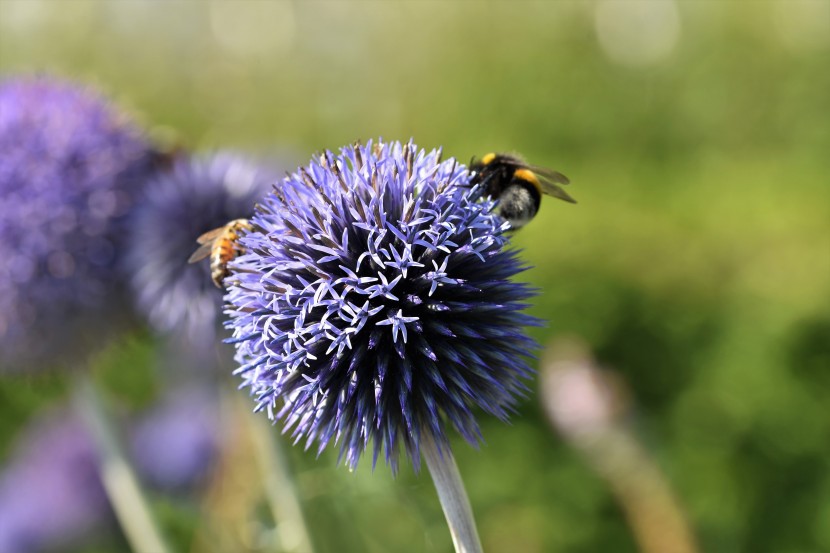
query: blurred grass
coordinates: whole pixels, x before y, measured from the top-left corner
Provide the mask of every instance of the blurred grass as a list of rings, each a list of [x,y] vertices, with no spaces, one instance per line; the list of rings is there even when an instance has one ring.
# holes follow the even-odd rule
[[[813,552],[830,550],[830,412],[826,401],[830,370],[830,71],[830,24],[810,23],[829,11],[824,2],[679,2],[680,36],[669,58],[644,67],[618,66],[597,41],[594,2],[195,2],[1,0],[0,9],[0,72],[46,70],[97,83],[139,113],[145,123],[193,148],[235,147],[287,156],[299,164],[315,151],[370,137],[413,138],[423,147],[443,145],[446,154],[464,159],[493,150],[514,150],[570,176],[579,206],[544,201],[539,217],[514,239],[532,269],[525,277],[542,291],[531,312],[550,321],[533,335],[542,343],[559,333],[579,333],[591,343],[601,360],[626,376],[638,407],[637,428],[674,484],[706,551]],[[606,488],[548,428],[536,401],[536,385],[511,426],[483,419],[486,444],[478,452],[458,441],[456,450],[488,551],[636,551],[636,545]],[[387,468],[362,465],[354,475],[336,465],[333,451],[316,458],[293,447],[291,453],[319,551],[448,551],[451,545],[430,482],[405,470],[394,482]],[[164,381],[151,368],[154,343],[140,335],[101,369],[104,382],[129,407],[146,402]],[[65,390],[60,376],[0,382],[0,451],[5,452],[27,417]],[[160,511],[184,548],[193,516],[187,505],[178,510],[161,498]]]

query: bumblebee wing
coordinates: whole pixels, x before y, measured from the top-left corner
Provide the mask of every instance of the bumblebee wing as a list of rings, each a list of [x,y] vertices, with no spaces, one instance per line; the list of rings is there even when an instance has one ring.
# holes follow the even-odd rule
[[[529,165],[528,168],[542,180],[550,181],[550,183],[566,185],[570,183],[570,180],[564,175],[557,171],[543,167]]]
[[[543,193],[557,198],[570,203],[578,203],[559,185],[567,185],[571,181],[564,175],[557,171],[543,167],[535,166],[527,166],[538,178]]]
[[[541,188],[544,193],[570,203],[578,203],[572,197],[559,186],[551,182],[540,179]]]
[[[555,182],[553,182],[543,175],[539,175],[539,180],[543,193],[557,198],[570,203],[578,203],[560,186]],[[567,183],[561,183],[566,185]]]
[[[188,263],[190,264],[198,262],[208,257],[212,250],[213,242],[208,242],[201,245],[188,259]]]

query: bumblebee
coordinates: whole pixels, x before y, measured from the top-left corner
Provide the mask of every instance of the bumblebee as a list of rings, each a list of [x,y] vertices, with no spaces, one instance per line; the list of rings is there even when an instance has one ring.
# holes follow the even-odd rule
[[[470,184],[483,184],[484,193],[499,200],[499,214],[511,224],[513,230],[519,229],[533,219],[539,208],[542,194],[546,194],[571,203],[577,202],[560,187],[570,183],[568,178],[556,171],[527,164],[524,160],[517,156],[503,153],[488,153],[479,160],[473,159],[469,167],[474,173]]]
[[[241,230],[249,231],[253,227],[247,219],[236,219],[221,227],[209,231],[196,238],[200,246],[188,259],[188,263],[195,263],[210,256],[211,279],[217,287],[223,288],[223,282],[229,273],[227,264],[243,251],[238,242]]]

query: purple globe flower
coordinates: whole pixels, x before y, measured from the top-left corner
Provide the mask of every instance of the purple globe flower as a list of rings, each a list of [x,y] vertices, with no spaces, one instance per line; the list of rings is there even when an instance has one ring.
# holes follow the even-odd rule
[[[124,231],[124,219],[135,198],[138,184],[155,168],[158,158],[137,128],[119,111],[91,89],[43,77],[10,79],[0,84],[0,265],[0,367],[24,369],[51,363],[71,363],[73,355],[87,350],[88,346],[101,340],[100,332],[111,327],[114,319],[125,312],[120,293],[122,279],[118,271]]]
[[[184,340],[188,350],[198,351],[206,349],[215,342],[221,306],[222,293],[210,281],[209,263],[187,264],[188,258],[197,247],[196,239],[206,231],[219,227],[234,219],[251,217],[257,199],[261,198],[277,180],[276,172],[260,167],[234,154],[224,152],[215,154],[177,160],[171,171],[161,174],[147,188],[144,200],[137,206],[131,222],[129,257],[131,284],[139,309],[158,332],[175,334]]]
[[[73,417],[64,412],[51,412],[26,432],[11,461],[0,474],[0,551],[24,553],[65,548],[78,543],[111,519],[111,510],[98,471],[98,460],[91,440],[83,425]]]
[[[137,421],[132,431],[131,450],[136,467],[144,480],[155,486],[163,489],[182,490],[190,488],[204,479],[209,473],[217,457],[220,438],[219,406],[217,398],[207,390],[190,388],[176,390]]]
[[[240,240],[247,252],[233,263],[226,308],[240,366],[236,372],[271,419],[283,419],[297,441],[317,442],[319,453],[331,441],[340,442],[340,455],[353,468],[371,439],[375,463],[381,451],[396,471],[401,443],[418,470],[421,437],[427,432],[440,444],[447,445],[446,426],[451,426],[472,444],[481,437],[474,412],[479,409],[506,420],[532,372],[526,361],[535,344],[523,329],[539,321],[520,312],[534,291],[510,279],[525,269],[514,251],[506,249],[508,224],[492,211],[495,203],[470,184],[470,171],[452,159],[442,161],[439,151],[424,152],[411,143],[371,143],[343,148],[338,156],[328,152],[287,178],[259,204],[251,232]]]

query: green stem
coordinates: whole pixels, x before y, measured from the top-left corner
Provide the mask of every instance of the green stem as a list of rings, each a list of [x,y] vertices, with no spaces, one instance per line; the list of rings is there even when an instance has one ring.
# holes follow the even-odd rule
[[[135,553],[168,553],[168,548],[156,526],[141,490],[139,483],[119,444],[109,417],[105,412],[101,399],[90,377],[81,375],[74,391],[74,405],[82,416],[91,434],[99,456],[99,470],[103,485],[127,540]]]
[[[303,514],[301,506],[281,444],[275,430],[261,414],[254,414],[246,411],[244,415],[249,423],[252,437],[264,483],[266,496],[279,530],[279,534],[285,550],[297,553],[313,553],[311,538]]]
[[[471,506],[451,450],[448,446],[440,449],[431,434],[425,433],[422,437],[420,448],[435,485],[451,534],[456,553],[482,553],[483,551],[476,527]]]

